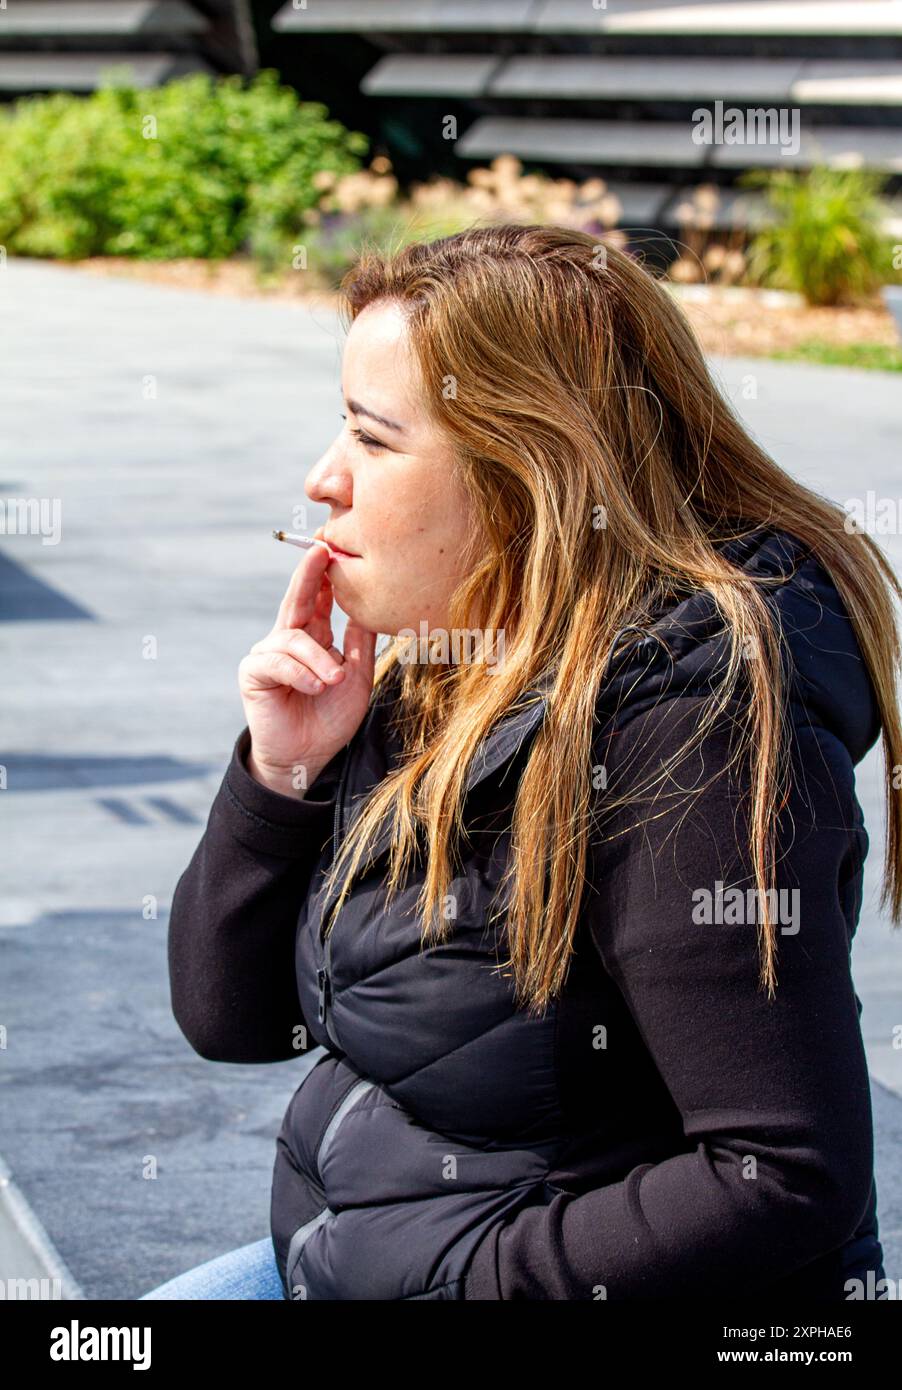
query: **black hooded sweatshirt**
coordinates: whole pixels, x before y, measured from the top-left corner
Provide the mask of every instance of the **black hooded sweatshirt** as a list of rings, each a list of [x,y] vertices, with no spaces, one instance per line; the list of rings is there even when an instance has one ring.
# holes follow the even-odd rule
[[[544,1187],[476,1232],[459,1267],[420,1294],[374,1280],[362,1292],[313,1296],[558,1300],[784,1296],[835,1301],[854,1296],[848,1278],[884,1275],[877,1226],[869,1081],[850,963],[868,841],[852,771],[880,735],[879,708],[848,617],[830,578],[796,538],[762,528],[724,548],[749,573],[782,575],[779,588],[763,591],[780,622],[788,665],[792,790],[777,819],[777,994],[771,1002],[758,987],[759,955],[753,909],[729,890],[755,888],[745,840],[748,779],[731,761],[739,701],[716,720],[699,748],[676,762],[641,802],[600,818],[591,845],[580,937],[581,1004],[559,1006],[553,1043],[569,1113],[591,1118],[591,1141],[575,1143]],[[317,1023],[310,960],[300,946],[299,913],[311,904],[334,851],[341,774],[354,750],[367,773],[353,784],[357,799],[392,766],[399,747],[384,694],[351,742],[323,771],[302,801],[259,785],[248,772],[249,729],[241,730],[199,846],[177,885],[168,925],[173,1014],[195,1050],[211,1060],[255,1063],[295,1057],[298,1021],[309,1025],[329,1060],[379,1079],[385,1092],[441,1135],[479,1134],[478,1100],[493,1067],[490,1058],[463,1075],[433,1068],[434,1086],[461,1086],[457,1111],[421,1103],[430,1092],[403,1087],[412,1066],[389,1066],[393,1036],[412,1018],[419,981],[405,955],[404,1008],[393,1014],[389,968],[373,961],[370,976],[328,996]],[[670,603],[641,633],[622,628],[597,699],[596,803],[659,776],[708,709],[729,652],[722,625],[708,594],[696,592]],[[485,757],[503,765],[483,780],[473,805],[484,811],[503,780],[506,804],[530,748],[517,719],[506,722]],[[300,1177],[304,1139],[281,1134],[288,1187],[274,1186],[273,1234],[287,1291],[286,1245],[304,1206],[285,1194]],[[595,1016],[609,1023],[616,1053],[593,1080],[569,1066],[570,1044]],[[467,1114],[466,1086],[472,1087],[473,1125],[435,1120],[435,1114]],[[684,792],[704,784],[707,790],[687,808]],[[378,1031],[380,1053],[356,1044]],[[599,1006],[585,999],[590,967]],[[359,924],[342,935],[349,951]],[[372,981],[385,985],[380,1006]]]

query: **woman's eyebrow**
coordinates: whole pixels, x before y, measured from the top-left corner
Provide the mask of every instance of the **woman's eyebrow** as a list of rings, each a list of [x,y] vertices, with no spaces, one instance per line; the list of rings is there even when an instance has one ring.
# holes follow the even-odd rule
[[[402,434],[407,432],[404,426],[385,418],[371,411],[357,401],[349,400],[345,398],[348,409],[356,415],[362,415],[370,418],[390,429]]]

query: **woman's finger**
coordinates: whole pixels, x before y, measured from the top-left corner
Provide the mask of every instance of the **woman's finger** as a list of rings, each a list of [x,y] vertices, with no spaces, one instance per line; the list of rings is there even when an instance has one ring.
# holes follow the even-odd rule
[[[289,628],[303,628],[315,615],[323,579],[331,558],[330,552],[323,545],[317,544],[303,554],[292,575],[280,606],[275,625],[276,629]]]
[[[251,654],[255,655],[273,652],[282,652],[301,662],[327,683],[337,683],[336,673],[343,671],[344,657],[334,646],[327,649],[320,645],[308,631],[301,629],[280,629],[274,631],[251,648]]]
[[[344,661],[359,670],[362,676],[372,685],[375,666],[375,647],[378,634],[363,627],[349,617],[344,636]]]
[[[332,647],[333,642],[332,619],[334,600],[333,588],[327,572],[323,576],[320,589],[315,602],[314,613],[306,628],[322,647],[328,649]]]
[[[246,655],[239,664],[239,680],[242,690],[267,689],[289,686],[303,694],[314,695],[321,693],[330,682],[325,682],[293,656],[282,651],[270,650]]]

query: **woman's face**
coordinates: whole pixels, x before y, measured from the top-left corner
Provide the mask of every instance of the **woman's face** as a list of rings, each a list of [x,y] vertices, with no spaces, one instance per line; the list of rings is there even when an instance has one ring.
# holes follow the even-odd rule
[[[422,619],[433,629],[447,628],[449,598],[464,574],[462,555],[474,524],[468,497],[452,474],[452,450],[423,411],[417,366],[408,345],[402,311],[396,303],[384,301],[369,306],[354,320],[345,343],[342,386],[346,415],[344,427],[306,478],[305,489],[311,500],[330,505],[330,519],[316,533],[352,556],[334,558],[326,570],[340,608],[369,631],[393,635],[409,627],[419,636]]]

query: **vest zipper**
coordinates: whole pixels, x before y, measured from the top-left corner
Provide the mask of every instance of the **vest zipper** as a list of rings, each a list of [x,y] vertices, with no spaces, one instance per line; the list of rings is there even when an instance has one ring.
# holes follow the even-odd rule
[[[325,1026],[328,1035],[337,1047],[341,1046],[330,1020],[329,1005],[332,996],[331,983],[331,932],[324,938],[321,929],[320,940],[324,947],[323,964],[317,971],[317,980],[319,989],[318,1002],[318,1021]],[[350,756],[349,754],[343,765],[336,796],[336,803],[333,830],[333,861],[338,857],[340,828],[343,805],[345,778]],[[323,910],[323,924],[328,914],[329,903],[325,903]]]
[[[317,971],[318,995],[318,1021],[325,1026],[328,1035],[340,1050],[341,1045],[331,1021],[329,1006],[332,999],[331,962],[332,932],[324,938],[322,928],[319,933],[320,942],[323,946],[323,964]],[[349,743],[338,783],[333,831],[333,862],[337,857],[340,846],[341,823],[343,818],[345,785],[354,743],[366,737],[376,709],[376,704],[372,703],[363,723]],[[326,903],[323,908],[323,925],[327,917],[330,904]]]
[[[323,1161],[327,1152],[332,1146],[338,1129],[346,1116],[362,1097],[373,1088],[376,1083],[362,1077],[351,1088],[340,1103],[328,1124],[318,1147],[315,1159],[316,1174],[321,1178]],[[311,1219],[293,1233],[290,1241],[286,1262],[286,1284],[288,1284],[305,1243],[317,1228],[336,1213],[326,1205]]]

